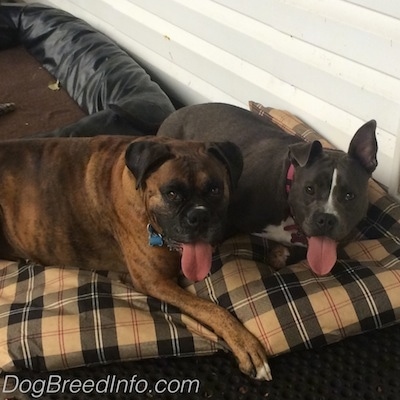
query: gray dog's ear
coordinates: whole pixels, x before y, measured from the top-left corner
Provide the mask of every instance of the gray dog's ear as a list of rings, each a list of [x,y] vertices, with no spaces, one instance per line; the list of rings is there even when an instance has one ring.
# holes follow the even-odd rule
[[[169,148],[166,144],[149,141],[132,142],[128,147],[125,154],[125,162],[128,168],[133,174],[136,179],[136,189],[140,188],[150,173],[154,171],[166,161],[173,157]]]
[[[375,133],[377,124],[375,120],[371,120],[359,128],[350,143],[348,152],[349,156],[355,158],[366,170],[370,174],[375,170],[378,164],[377,159],[377,151],[378,149],[376,137],[376,133]]]
[[[289,157],[292,163],[297,166],[303,167],[314,159],[321,154],[323,150],[322,146],[320,142],[316,140],[312,142],[302,142],[294,144],[289,146]]]
[[[207,152],[215,157],[224,164],[228,171],[230,179],[231,186],[233,189],[236,188],[243,169],[243,159],[242,154],[238,146],[231,142],[227,141],[225,142],[213,142],[208,144],[207,148]]]

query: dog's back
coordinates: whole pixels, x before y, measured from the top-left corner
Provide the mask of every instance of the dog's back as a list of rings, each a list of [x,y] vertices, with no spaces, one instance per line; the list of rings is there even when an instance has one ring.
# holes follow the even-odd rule
[[[228,104],[222,103],[206,103],[191,106],[183,107],[169,116],[163,123],[158,131],[157,136],[172,136],[179,139],[190,140],[201,140],[208,141],[217,140],[228,140],[232,141],[239,146],[247,149],[252,142],[256,148],[259,141],[276,139],[288,141],[288,143],[295,143],[300,141],[300,139],[287,134],[283,129],[271,122],[243,108]]]
[[[0,256],[7,259],[28,258],[43,264],[84,265],[95,267],[92,262],[95,254],[99,254],[99,265],[108,250],[117,261],[120,257],[114,253],[117,245],[113,246],[112,237],[107,237],[109,245],[106,250],[98,240],[92,240],[92,233],[104,231],[104,224],[107,218],[107,209],[103,207],[96,217],[93,210],[96,210],[95,202],[102,203],[101,193],[96,190],[96,182],[88,180],[88,176],[103,182],[109,182],[116,160],[132,138],[97,138],[43,139],[28,139],[5,141],[0,144],[0,222],[1,226],[0,241]],[[91,169],[93,173],[86,173]],[[91,213],[87,212],[90,207]]]

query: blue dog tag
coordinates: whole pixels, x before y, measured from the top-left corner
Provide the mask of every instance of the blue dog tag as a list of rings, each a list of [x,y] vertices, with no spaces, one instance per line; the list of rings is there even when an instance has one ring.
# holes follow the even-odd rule
[[[149,241],[149,245],[153,247],[157,246],[159,247],[163,246],[164,243],[163,238],[161,234],[157,233],[151,225],[152,224],[148,224],[147,227]]]

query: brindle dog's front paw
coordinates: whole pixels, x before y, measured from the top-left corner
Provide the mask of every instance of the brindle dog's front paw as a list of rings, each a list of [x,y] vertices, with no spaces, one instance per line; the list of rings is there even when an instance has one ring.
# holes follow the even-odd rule
[[[267,356],[265,350],[261,344],[250,332],[246,331],[246,335],[242,337],[241,343],[237,349],[232,349],[238,361],[240,370],[245,374],[255,379],[268,381],[272,380],[272,374],[267,360]]]
[[[272,379],[272,375],[268,362],[265,361],[263,365],[260,369],[259,368],[256,375],[256,379],[261,380],[271,381]]]

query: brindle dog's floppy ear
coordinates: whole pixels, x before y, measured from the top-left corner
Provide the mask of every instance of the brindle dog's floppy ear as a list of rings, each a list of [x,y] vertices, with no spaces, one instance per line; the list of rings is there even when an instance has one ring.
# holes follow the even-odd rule
[[[322,153],[323,149],[321,144],[318,140],[311,142],[300,142],[289,146],[289,157],[292,163],[296,166],[304,167],[308,163],[310,162]]]
[[[228,171],[230,177],[230,181],[232,189],[236,188],[243,169],[243,159],[242,154],[238,146],[233,143],[229,141],[224,142],[212,142],[207,145],[207,152],[215,157],[224,164]]]
[[[130,144],[127,149],[125,155],[125,163],[136,179],[136,189],[140,188],[150,173],[154,171],[167,160],[173,157],[173,156],[167,144],[149,141],[138,141]]]
[[[375,120],[371,120],[359,128],[350,143],[348,152],[349,156],[355,158],[366,170],[370,174],[375,170],[378,164],[377,159],[377,151],[378,149],[376,137],[376,133],[375,133],[377,124]]]

